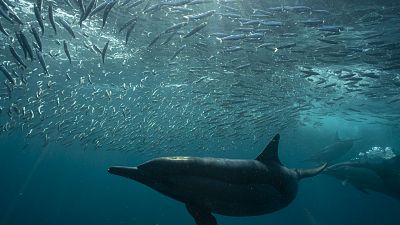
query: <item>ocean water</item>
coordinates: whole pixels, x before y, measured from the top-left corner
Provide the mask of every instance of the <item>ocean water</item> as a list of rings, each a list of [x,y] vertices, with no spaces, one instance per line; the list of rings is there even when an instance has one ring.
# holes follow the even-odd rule
[[[33,7],[42,1],[30,0],[0,0],[5,14],[0,16],[0,22],[5,31],[0,34],[0,62],[3,69],[0,73],[0,225],[57,224],[196,224],[184,205],[134,181],[107,173],[109,166],[135,166],[157,157],[182,155],[189,156],[255,159],[276,133],[281,135],[279,154],[282,163],[289,168],[310,168],[321,164],[323,160],[311,162],[305,160],[339,140],[356,139],[350,149],[334,158],[330,164],[356,160],[370,150],[390,148],[397,155],[400,144],[400,27],[400,3],[394,0],[378,1],[341,0],[337,1],[303,0],[287,1],[235,0],[178,1],[172,0],[116,1],[107,17],[104,9],[84,20],[80,28],[79,21],[84,13],[76,0],[44,1],[39,14],[43,17],[44,31],[43,35]],[[395,224],[400,211],[399,198],[370,190],[360,191],[347,180],[340,180],[324,174],[300,181],[297,197],[289,206],[271,214],[248,217],[231,217],[214,214],[219,224],[308,224],[312,225],[349,224]],[[34,59],[24,56],[25,46],[16,39],[25,34]],[[57,33],[53,30],[48,14],[49,3],[52,4]],[[77,38],[72,37],[59,20],[68,23]],[[16,50],[26,67],[17,61],[9,46]],[[31,27],[37,29],[43,48],[34,36]],[[86,11],[91,1],[83,0]],[[64,44],[72,58],[69,63]],[[24,24],[19,24],[13,14],[17,15]],[[400,165],[393,170],[399,175]]]

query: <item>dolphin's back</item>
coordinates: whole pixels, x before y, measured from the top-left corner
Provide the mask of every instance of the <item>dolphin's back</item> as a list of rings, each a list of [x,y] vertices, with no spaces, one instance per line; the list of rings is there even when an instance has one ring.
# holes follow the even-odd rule
[[[183,157],[162,157],[147,162],[137,167],[142,170],[156,175],[167,176],[171,175],[176,176],[193,176],[220,180],[226,182],[239,184],[252,182],[259,183],[264,181],[267,182],[271,177],[269,176],[270,170],[266,165],[256,160],[225,159],[215,158],[184,157]]]
[[[336,160],[348,152],[353,146],[353,140],[340,140],[330,145],[326,146],[320,151],[316,153],[307,159],[306,161],[311,161],[328,162],[332,162]]]

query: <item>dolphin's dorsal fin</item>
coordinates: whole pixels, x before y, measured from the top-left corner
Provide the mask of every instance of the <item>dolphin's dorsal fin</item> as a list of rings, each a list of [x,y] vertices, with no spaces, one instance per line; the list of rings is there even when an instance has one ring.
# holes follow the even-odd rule
[[[278,164],[282,165],[279,159],[278,152],[278,148],[280,136],[279,134],[276,134],[274,137],[266,147],[264,150],[256,159],[257,160],[264,163],[269,161],[273,161],[278,163]]]

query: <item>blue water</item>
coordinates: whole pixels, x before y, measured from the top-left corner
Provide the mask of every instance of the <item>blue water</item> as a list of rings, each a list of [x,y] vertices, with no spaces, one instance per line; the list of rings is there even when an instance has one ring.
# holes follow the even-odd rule
[[[194,224],[193,220],[186,211],[184,205],[168,198],[136,182],[108,174],[106,170],[110,165],[136,165],[151,158],[148,156],[131,153],[84,151],[78,146],[63,148],[53,145],[44,148],[38,143],[33,143],[27,148],[22,150],[21,138],[16,135],[1,138],[2,148],[0,154],[1,188],[0,194],[1,224],[99,224]],[[344,186],[338,181],[324,175],[301,181],[298,195],[294,202],[285,209],[269,215],[253,217],[235,217],[215,216],[220,224],[341,224],[394,224],[400,209],[398,201],[377,193],[365,194],[348,185]],[[289,167],[301,165],[296,158],[301,157],[311,148],[332,141],[332,134],[324,135],[324,131],[305,127],[283,133],[280,148],[282,162]],[[357,133],[374,137],[363,141],[355,146],[353,152],[364,149],[372,145],[385,145],[398,146],[399,142],[392,130],[378,127],[354,127],[346,132],[361,130]],[[220,154],[226,157],[254,158],[257,152],[233,155],[229,153]],[[338,128],[332,120],[330,128]],[[197,155],[195,151],[191,155]]]

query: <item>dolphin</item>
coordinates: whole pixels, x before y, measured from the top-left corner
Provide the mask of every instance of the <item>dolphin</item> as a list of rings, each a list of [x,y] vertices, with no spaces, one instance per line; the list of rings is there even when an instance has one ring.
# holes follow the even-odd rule
[[[218,225],[212,213],[229,216],[253,216],[271,213],[286,207],[293,201],[297,194],[298,182],[303,178],[315,176],[325,169],[326,165],[311,169],[289,169],[282,165],[278,156],[278,146],[280,137],[278,133],[255,160],[214,158],[188,157],[181,156],[156,158],[136,167],[127,167],[115,166],[108,169],[110,173],[132,179],[145,185],[169,197],[185,204],[188,211],[194,219],[197,225]]]
[[[322,162],[326,162],[330,164],[342,156],[349,152],[352,147],[353,147],[354,141],[360,140],[358,139],[341,139],[338,137],[338,133],[336,132],[335,138],[335,142],[332,144],[326,146],[322,149],[305,160],[304,161]]]
[[[365,193],[369,193],[368,190],[369,190],[381,193],[393,198],[400,200],[400,154],[390,159],[385,159],[377,163],[355,161],[339,163],[328,167],[324,172],[324,174],[329,175],[343,181],[343,185],[349,183],[359,190]]]

